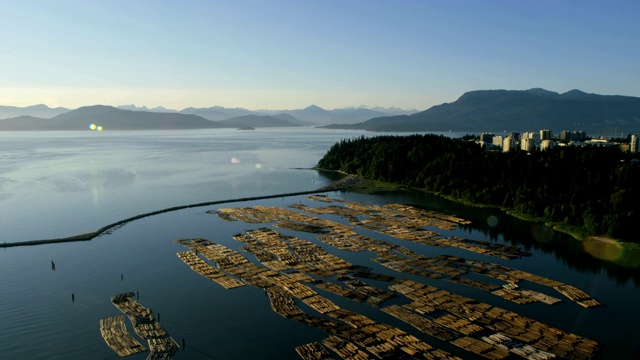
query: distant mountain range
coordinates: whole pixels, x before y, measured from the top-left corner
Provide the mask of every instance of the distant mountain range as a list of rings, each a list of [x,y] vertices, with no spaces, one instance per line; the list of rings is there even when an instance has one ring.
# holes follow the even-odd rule
[[[70,109],[60,107],[56,108],[50,108],[46,105],[40,104],[25,107],[5,106],[0,106],[0,119],[10,118],[15,117],[23,116],[27,116],[43,118],[50,118],[64,113],[70,111]]]
[[[139,111],[122,110],[110,106],[96,105],[72,110],[48,119],[29,116],[23,116],[0,120],[0,130],[82,130],[89,129],[91,123],[109,130],[136,130],[159,129],[186,129],[227,127],[219,123],[211,121],[195,115],[174,113],[158,113]]]
[[[288,116],[288,120],[294,123],[306,126],[336,124],[346,124],[359,122],[382,116],[405,115],[412,114],[418,111],[414,109],[406,110],[395,108],[384,108],[380,107],[370,108],[362,106],[327,110],[315,105],[312,105],[304,109],[288,110],[250,110],[242,108],[226,108],[218,106],[206,108],[187,108],[180,111],[180,113],[195,114],[214,121],[219,121],[242,116],[249,115],[272,116],[278,118],[283,118],[283,116]]]
[[[313,105],[303,109],[291,110],[253,110],[215,106],[207,108],[187,108],[180,111],[160,107],[152,108],[124,105],[117,108],[103,105],[88,106],[73,110],[36,105],[27,107],[0,106],[0,130],[84,130],[92,123],[99,124],[106,129],[123,130],[164,129],[285,127],[322,125],[326,128],[397,132],[458,131],[474,132],[531,131],[547,128],[557,132],[564,130],[583,130],[590,134],[622,132],[640,132],[640,98],[627,96],[589,94],[576,89],[561,94],[539,88],[526,90],[483,90],[467,92],[454,102],[434,106],[422,112],[392,108],[379,108],[358,107],[329,110]]]
[[[160,107],[150,108],[145,106],[125,105],[115,107],[99,105],[83,107],[73,110],[62,108],[49,108],[45,104],[26,107],[0,106],[0,130],[61,130],[84,129],[91,123],[109,123],[102,126],[106,129],[144,129],[232,127],[282,127],[353,123],[367,120],[373,117],[413,113],[418,110],[404,110],[397,108],[371,108],[363,107],[326,110],[314,105],[299,110],[251,110],[240,108],[228,108],[217,106],[206,108],[186,108],[180,111]]]
[[[374,131],[403,131],[412,132],[435,131],[471,131],[475,132],[488,131],[530,131],[548,128],[556,131],[567,130],[583,130],[591,134],[612,133],[615,129],[626,132],[640,132],[640,98],[627,96],[590,94],[575,89],[562,94],[538,88],[526,90],[484,90],[468,92],[462,95],[457,101],[434,106],[424,111],[409,115],[376,117],[366,121],[350,125],[336,124],[326,126],[326,128],[359,129]]]

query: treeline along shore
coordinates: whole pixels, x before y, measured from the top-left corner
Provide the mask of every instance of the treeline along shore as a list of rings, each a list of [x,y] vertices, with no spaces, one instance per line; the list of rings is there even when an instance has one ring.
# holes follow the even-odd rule
[[[638,155],[622,151],[618,148],[586,147],[559,147],[550,150],[527,153],[523,151],[504,152],[488,151],[474,142],[429,134],[425,135],[364,137],[341,141],[333,145],[318,163],[319,169],[338,170],[370,179],[405,185],[471,203],[502,207],[550,223],[571,228],[576,236],[600,235],[630,242],[640,242],[637,226],[640,222],[640,163]]]

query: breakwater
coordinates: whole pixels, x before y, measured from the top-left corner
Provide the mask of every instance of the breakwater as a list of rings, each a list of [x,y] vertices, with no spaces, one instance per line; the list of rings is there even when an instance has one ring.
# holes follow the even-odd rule
[[[347,189],[342,185],[340,179],[338,181],[323,187],[319,189],[307,191],[250,197],[213,201],[183,205],[163,209],[130,217],[102,227],[94,231],[75,235],[67,237],[13,242],[8,243],[6,242],[0,243],[0,248],[16,247],[21,246],[31,246],[58,243],[82,241],[89,241],[99,236],[108,231],[124,225],[130,222],[151,216],[190,208],[237,202],[253,201],[269,199],[281,197],[287,197],[303,195],[309,195],[332,191],[338,191]]]

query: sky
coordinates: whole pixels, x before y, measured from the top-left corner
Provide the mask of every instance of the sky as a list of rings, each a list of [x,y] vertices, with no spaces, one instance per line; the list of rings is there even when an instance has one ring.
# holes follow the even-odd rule
[[[364,105],[423,110],[445,102],[453,102],[466,91],[489,89],[521,90],[538,87],[562,93],[576,88],[590,93],[640,96],[640,1],[546,0],[390,0],[201,0],[76,0],[0,0],[0,105],[25,106],[36,104],[72,108],[98,104],[113,105],[162,106],[173,109],[218,106],[254,109],[298,109],[314,104],[327,109]]]

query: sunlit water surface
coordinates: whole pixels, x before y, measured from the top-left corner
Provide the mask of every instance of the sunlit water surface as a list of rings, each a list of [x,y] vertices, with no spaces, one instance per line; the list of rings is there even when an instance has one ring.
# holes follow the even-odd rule
[[[331,181],[314,171],[300,169],[313,167],[330,146],[341,139],[361,136],[362,132],[290,128],[292,129],[241,131],[230,129],[175,131],[97,132],[0,132],[0,235],[3,241],[10,242],[61,237],[93,230],[101,226],[135,215],[178,205],[277,193],[313,190]]]

